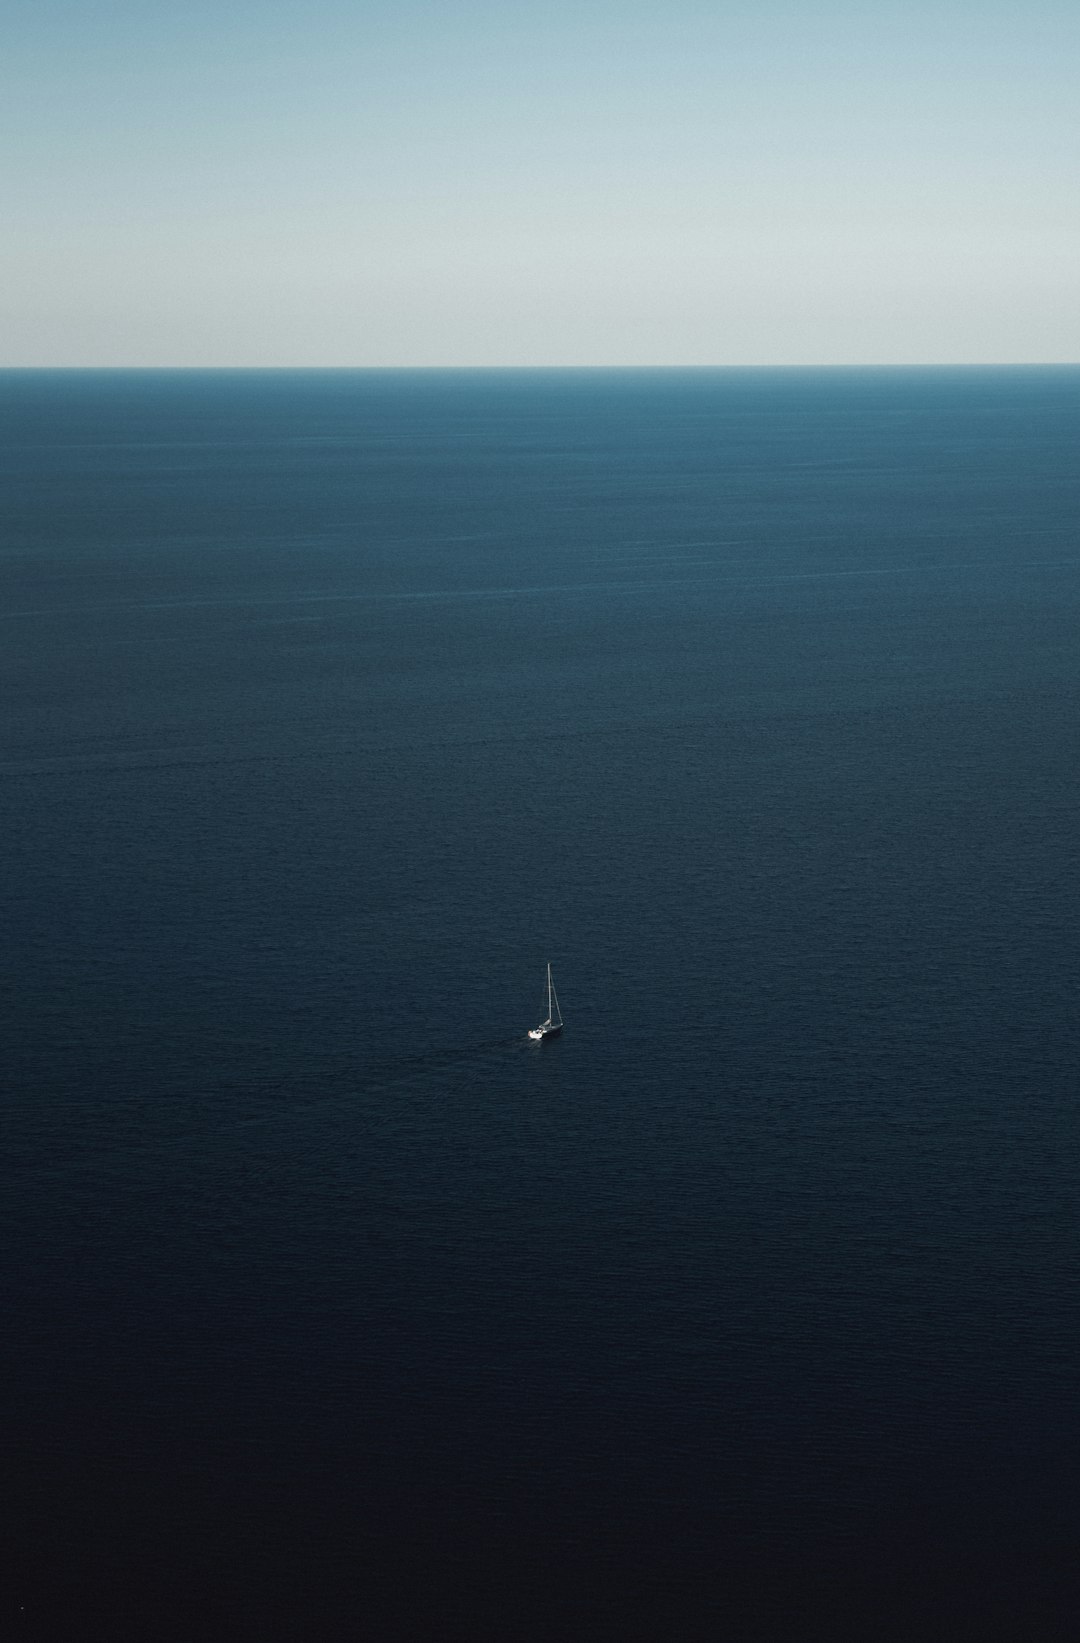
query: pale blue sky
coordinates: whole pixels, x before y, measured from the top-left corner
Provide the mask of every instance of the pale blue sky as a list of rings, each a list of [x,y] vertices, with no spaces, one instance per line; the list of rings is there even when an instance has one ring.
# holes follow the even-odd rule
[[[1080,361],[1080,8],[1059,0],[874,3],[555,0],[543,7],[515,0],[219,1],[7,0],[0,58],[0,365],[361,365],[914,363]]]

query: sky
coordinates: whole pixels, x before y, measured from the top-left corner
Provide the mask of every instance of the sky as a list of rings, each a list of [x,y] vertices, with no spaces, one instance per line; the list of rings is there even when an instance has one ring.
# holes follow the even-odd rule
[[[651,0],[172,0],[5,0],[0,51],[0,366],[520,366],[1024,363],[1080,362],[1080,8],[1071,0]]]

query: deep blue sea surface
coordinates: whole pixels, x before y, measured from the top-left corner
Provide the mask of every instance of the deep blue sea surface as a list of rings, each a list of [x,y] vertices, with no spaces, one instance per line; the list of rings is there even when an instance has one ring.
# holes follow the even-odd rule
[[[1080,927],[1080,369],[939,371],[18,373],[0,374],[0,768],[5,1479],[5,1638],[630,1640],[1074,1636],[1080,1593],[1080,1106],[1077,932]],[[550,959],[568,1026],[560,1041],[531,1045]]]

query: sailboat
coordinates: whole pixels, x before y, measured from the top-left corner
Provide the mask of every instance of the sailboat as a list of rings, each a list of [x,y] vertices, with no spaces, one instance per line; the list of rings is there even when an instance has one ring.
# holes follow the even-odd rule
[[[563,1026],[562,1018],[552,978],[551,964],[547,963],[547,1018],[537,1027],[529,1030],[528,1038],[539,1041],[560,1034]]]

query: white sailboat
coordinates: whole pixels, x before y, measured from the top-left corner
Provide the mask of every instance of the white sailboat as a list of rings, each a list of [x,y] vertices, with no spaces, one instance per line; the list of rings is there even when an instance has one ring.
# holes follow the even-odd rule
[[[539,1041],[560,1034],[563,1026],[562,1018],[552,978],[551,964],[547,963],[547,1018],[537,1027],[529,1030],[528,1038]]]

